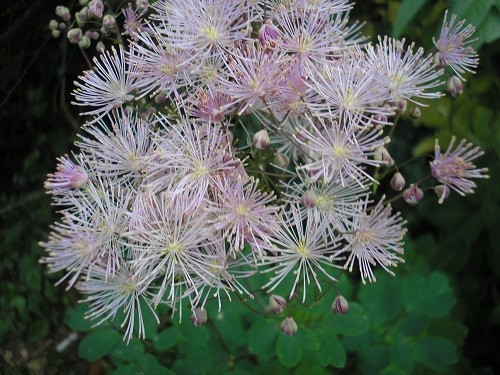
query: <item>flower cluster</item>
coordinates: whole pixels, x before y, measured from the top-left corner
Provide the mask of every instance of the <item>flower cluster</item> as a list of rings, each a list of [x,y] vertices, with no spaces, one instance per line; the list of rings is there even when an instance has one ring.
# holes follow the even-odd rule
[[[394,275],[392,269],[402,262],[405,222],[384,197],[377,202],[370,188],[379,183],[374,170],[389,169],[394,163],[386,148],[395,125],[394,114],[403,112],[408,101],[421,106],[421,99],[438,99],[444,64],[471,71],[475,61],[461,47],[473,29],[446,22],[437,44],[440,59],[404,41],[381,36],[376,44],[366,44],[357,23],[349,24],[350,3],[346,0],[335,1],[159,0],[148,6],[146,1],[136,2],[135,8],[150,12],[141,22],[130,6],[124,10],[126,43],[110,49],[94,59],[94,69],[84,72],[75,83],[74,103],[88,119],[76,144],[80,152],[60,158],[56,173],[50,174],[45,186],[63,216],[54,226],[48,241],[41,244],[48,252],[43,259],[51,271],[65,271],[61,280],[83,292],[91,306],[87,316],[100,323],[125,310],[126,337],[129,341],[137,324],[140,337],[144,332],[141,309],[155,309],[163,303],[179,314],[186,300],[191,309],[193,325],[202,324],[207,318],[204,308],[208,299],[217,298],[219,305],[236,295],[254,298],[245,281],[259,271],[269,279],[261,288],[270,293],[285,288],[291,299],[298,294],[303,303],[311,299],[311,288],[322,290],[336,281],[340,271],[356,272],[363,281],[375,282],[373,270],[377,266]],[[471,162],[481,152],[463,143],[453,152],[440,153],[437,147],[431,174],[445,186],[464,194],[475,186],[469,179],[483,176],[484,169],[475,169]],[[102,18],[102,2],[92,0],[85,6],[87,17]],[[337,313],[347,313],[347,302],[339,299],[331,307]],[[287,301],[275,295],[273,309],[282,312]],[[400,173],[391,183],[401,192],[406,182]],[[281,326],[288,335],[297,330],[292,323]],[[462,53],[447,54],[453,48]]]

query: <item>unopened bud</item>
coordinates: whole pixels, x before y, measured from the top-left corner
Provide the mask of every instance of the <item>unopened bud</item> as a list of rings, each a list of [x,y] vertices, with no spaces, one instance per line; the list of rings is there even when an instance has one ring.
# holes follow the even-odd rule
[[[51,20],[49,23],[49,29],[52,31],[57,29],[59,25],[59,23],[55,20]]]
[[[372,121],[377,124],[387,124],[388,120],[387,116],[382,114],[376,114],[372,116]]]
[[[419,203],[422,199],[424,195],[423,191],[419,188],[413,184],[403,192],[403,197],[406,202],[411,205],[415,205]]]
[[[92,40],[96,40],[99,39],[99,33],[96,31],[91,31],[89,30],[85,32],[85,35]]]
[[[286,168],[287,167],[289,163],[289,159],[284,155],[280,153],[276,153],[275,156],[274,160],[274,164],[282,168]]]
[[[79,2],[80,6],[84,7],[88,4],[89,0],[79,0]]]
[[[415,106],[410,110],[409,114],[411,118],[416,119],[417,119],[421,117],[421,112],[419,108]]]
[[[98,42],[96,46],[96,51],[100,53],[103,53],[105,50],[105,46],[103,42]]]
[[[84,35],[78,43],[78,44],[82,49],[86,49],[91,46],[91,41],[89,37],[85,35]]]
[[[463,84],[461,80],[456,76],[452,76],[447,80],[445,88],[446,92],[450,94],[450,95],[454,97],[463,93]]]
[[[58,26],[58,29],[61,31],[66,29],[67,27],[68,26],[64,23],[60,23]]]
[[[190,320],[193,325],[197,327],[207,322],[208,316],[207,318],[207,313],[205,309],[198,307],[194,309],[191,317]]]
[[[332,312],[339,315],[343,315],[347,314],[349,310],[349,306],[347,301],[342,295],[338,294],[333,303],[331,308]]]
[[[285,334],[289,336],[293,335],[294,334],[298,331],[298,327],[296,323],[292,317],[287,317],[281,322],[280,326],[280,330]]]
[[[254,134],[253,139],[253,145],[258,149],[267,149],[270,145],[270,138],[268,132],[264,129]]]
[[[77,13],[79,13],[79,17],[82,21],[86,21],[89,20],[89,8],[85,6]]]
[[[403,99],[395,102],[395,111],[400,114],[404,113],[406,111],[407,107],[407,100]]]
[[[272,312],[276,314],[281,314],[279,313],[283,312],[287,305],[287,303],[286,299],[278,295],[277,295],[272,294],[269,298],[269,307]]]
[[[67,34],[67,37],[70,42],[70,43],[75,44],[79,42],[82,38],[82,30],[78,28],[74,28],[74,29],[69,30]]]
[[[307,190],[306,190],[301,198],[300,203],[304,206],[308,208],[312,208],[315,207],[316,203],[316,195],[314,191],[309,189]]]
[[[139,13],[145,10],[149,5],[149,1],[147,0],[136,0],[135,4],[136,8]]]
[[[165,104],[167,100],[167,97],[165,92],[159,92],[154,98],[154,102],[159,105]]]
[[[52,30],[52,32],[51,33],[53,38],[58,38],[60,35],[60,31],[58,30]]]
[[[71,15],[68,8],[63,6],[57,6],[55,12],[57,16],[61,17],[64,21],[68,21],[71,19]]]
[[[438,201],[439,204],[442,204],[445,199],[449,197],[450,193],[450,190],[448,186],[444,185],[439,185],[434,187],[434,190],[438,197],[439,198]]]
[[[400,191],[404,188],[405,184],[405,180],[401,173],[400,172],[396,172],[391,179],[390,184],[391,187],[396,191]]]
[[[258,37],[260,45],[265,49],[272,48],[276,47],[278,45],[280,36],[278,29],[269,21],[266,21],[261,27],[258,32]]]
[[[385,147],[384,148],[383,146],[378,148],[375,152],[374,157],[375,160],[378,161],[387,166],[391,166],[394,165],[394,161]]]
[[[114,16],[110,15],[105,15],[103,18],[103,28],[105,28],[107,30],[113,30],[116,26],[116,20]]]
[[[91,0],[88,4],[88,16],[91,18],[99,19],[103,17],[104,6],[101,0]]]

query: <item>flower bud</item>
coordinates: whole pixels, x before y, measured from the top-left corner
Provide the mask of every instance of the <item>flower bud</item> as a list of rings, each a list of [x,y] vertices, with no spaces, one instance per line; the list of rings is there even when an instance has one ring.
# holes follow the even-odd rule
[[[312,208],[315,207],[316,203],[316,195],[314,191],[309,189],[307,190],[306,190],[301,198],[300,203],[304,206],[308,208]]]
[[[387,124],[388,120],[387,116],[382,114],[376,114],[372,116],[372,121],[377,124]]]
[[[270,21],[266,21],[261,27],[258,32],[258,37],[260,45],[265,49],[271,49],[277,46],[279,42],[280,35],[278,30]]]
[[[91,40],[95,40],[99,39],[99,35],[100,36],[98,31],[87,31],[86,34]]]
[[[91,0],[88,5],[88,14],[89,18],[93,18],[98,19],[102,18],[104,9],[104,6],[101,0]]]
[[[270,138],[268,132],[264,129],[254,134],[253,139],[253,145],[258,149],[267,149],[270,145]]]
[[[109,31],[114,29],[116,26],[116,20],[114,16],[110,15],[105,15],[103,18],[103,28]]]
[[[456,76],[452,76],[447,80],[445,88],[446,92],[450,94],[450,95],[454,97],[463,93],[463,84],[461,80]]]
[[[79,13],[79,17],[82,21],[86,21],[89,20],[89,9],[88,7],[84,7],[77,13]]]
[[[51,33],[53,38],[58,38],[60,35],[60,31],[58,30],[52,30],[52,32]]]
[[[138,12],[140,13],[146,9],[149,5],[149,1],[147,0],[136,0],[135,4],[137,11]]]
[[[197,327],[207,322],[207,313],[205,309],[198,307],[194,309],[191,317],[190,320],[193,325]]]
[[[421,117],[421,112],[419,108],[415,106],[410,110],[409,114],[411,118],[416,119],[417,119]]]
[[[333,303],[331,309],[333,313],[339,315],[343,315],[347,314],[349,310],[349,306],[347,301],[342,295],[338,294]]]
[[[395,102],[395,111],[400,114],[404,113],[406,111],[407,107],[407,100],[403,99]]]
[[[60,17],[65,21],[69,21],[71,19],[71,15],[68,8],[63,6],[57,6],[55,12],[56,15]]]
[[[79,2],[80,6],[84,7],[88,4],[89,0],[79,0]]]
[[[64,30],[68,27],[67,26],[65,23],[61,23],[58,25],[58,29],[60,30]]]
[[[89,37],[85,35],[84,35],[78,43],[78,44],[82,49],[86,49],[91,46],[91,41]]]
[[[67,37],[70,42],[70,43],[75,44],[79,42],[82,38],[82,30],[78,28],[74,28],[74,29],[69,30],[67,34]]]
[[[293,335],[294,334],[298,331],[298,327],[296,323],[292,317],[287,317],[281,322],[280,326],[280,330],[285,334],[289,336]]]
[[[96,51],[100,53],[103,53],[105,50],[105,46],[103,42],[98,42],[96,46]]]
[[[289,159],[283,154],[280,153],[276,153],[275,156],[274,160],[274,164],[282,168],[286,168],[287,167],[289,163]]]
[[[405,184],[405,180],[401,173],[400,172],[396,172],[391,179],[390,184],[391,187],[396,191],[400,191],[404,188]]]
[[[49,29],[52,31],[57,29],[59,25],[59,23],[55,20],[51,20],[49,23]]]
[[[287,304],[287,303],[286,299],[278,295],[277,295],[272,294],[269,298],[269,307],[272,312],[276,314],[280,314],[286,308]]]
[[[423,199],[424,194],[422,190],[413,184],[403,192],[403,197],[406,202],[411,205],[415,205],[419,203],[419,201]]]
[[[450,190],[448,186],[444,185],[439,185],[434,187],[434,190],[438,197],[439,198],[438,203],[441,204],[442,204],[445,199],[449,197],[450,193]]]
[[[383,165],[390,166],[394,165],[394,161],[388,152],[386,148],[382,146],[383,147],[380,147],[375,151],[374,158],[376,161],[380,161]]]

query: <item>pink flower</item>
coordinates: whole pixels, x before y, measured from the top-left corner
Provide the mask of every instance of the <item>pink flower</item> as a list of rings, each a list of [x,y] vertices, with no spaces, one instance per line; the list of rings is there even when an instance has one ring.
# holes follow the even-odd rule
[[[474,147],[473,143],[466,143],[465,139],[461,141],[453,151],[456,138],[453,136],[446,152],[442,153],[437,138],[435,144],[435,151],[434,160],[430,162],[431,174],[441,183],[456,191],[461,195],[473,193],[476,184],[469,179],[474,178],[488,178],[489,176],[484,174],[489,170],[486,168],[478,168],[471,162],[485,153],[478,147]]]
[[[479,61],[476,53],[468,44],[476,40],[468,40],[475,31],[475,27],[471,25],[465,26],[465,19],[456,23],[457,17],[453,14],[449,22],[447,22],[447,16],[448,12],[446,10],[439,38],[437,41],[433,38],[434,44],[438,50],[435,56],[435,60],[439,65],[444,67],[449,66],[462,81],[465,81],[462,74],[466,72],[474,73]]]
[[[365,278],[372,282],[376,281],[372,268],[378,264],[391,275],[395,274],[387,267],[394,266],[405,261],[399,256],[404,253],[402,239],[407,230],[403,227],[406,223],[399,214],[401,213],[392,214],[392,209],[390,205],[383,206],[383,198],[373,209],[366,209],[369,202],[368,198],[363,202],[359,202],[359,213],[353,216],[351,225],[348,229],[344,237],[349,244],[335,254],[339,256],[344,254],[348,254],[348,258],[344,265],[344,269],[348,269],[351,273],[354,265],[357,260],[361,276],[362,282],[365,283]]]

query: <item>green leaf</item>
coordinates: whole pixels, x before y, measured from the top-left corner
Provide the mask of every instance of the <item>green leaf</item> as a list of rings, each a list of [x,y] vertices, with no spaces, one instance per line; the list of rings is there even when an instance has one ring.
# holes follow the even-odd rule
[[[411,374],[414,364],[413,348],[408,346],[408,345],[402,338],[397,338],[391,345],[390,349],[390,353],[391,363],[396,365],[403,370],[405,374]]]
[[[79,356],[86,359],[90,362],[94,362],[111,352],[114,347],[118,344],[122,337],[120,334],[110,327],[105,327],[93,331],[82,340],[79,347]]]
[[[393,277],[382,271],[376,271],[375,273],[377,280],[375,283],[361,286],[358,298],[364,308],[372,323],[381,324],[392,320],[397,317],[402,310],[404,305],[402,290],[400,282],[396,282]]]
[[[332,365],[333,367],[342,368],[345,366],[346,354],[343,346],[336,335],[332,334],[327,330],[318,330],[317,334],[320,339],[321,346],[316,352],[316,356],[320,364],[324,366]]]
[[[339,334],[347,336],[358,336],[368,331],[370,324],[368,317],[363,312],[363,308],[358,304],[350,301],[349,306],[349,312],[344,315],[340,315],[330,314],[326,317],[325,324],[328,328],[328,332],[335,334]]]
[[[284,334],[280,334],[276,342],[275,352],[278,359],[281,364],[288,368],[293,367],[299,363],[303,355],[303,351],[302,347],[297,339],[293,336],[287,336]]]
[[[134,365],[133,364],[129,364],[127,365],[122,365],[118,367],[113,371],[109,374],[112,375],[135,375]]]
[[[395,38],[399,38],[411,22],[413,18],[421,8],[428,0],[403,0],[399,8],[392,30],[392,36]]]
[[[401,282],[405,291],[406,307],[408,312],[416,314],[425,315],[432,318],[446,316],[455,302],[452,291],[446,276],[441,273],[436,271],[427,276],[423,274],[414,274],[408,277],[402,278]]]
[[[400,332],[405,336],[415,336],[422,332],[426,330],[429,324],[429,318],[425,315],[411,314],[403,318],[400,328]]]
[[[175,327],[170,327],[166,329],[155,335],[153,339],[153,343],[156,348],[160,350],[165,350],[171,348],[176,345],[181,338],[182,334],[179,328]]]
[[[134,369],[134,374],[160,375],[175,375],[175,373],[167,368],[160,365],[157,360],[156,357],[151,354],[145,354],[140,361],[135,364]]]
[[[361,351],[358,353],[359,359],[359,365],[361,369],[365,372],[369,374],[376,374],[381,372],[390,362],[390,357],[389,350],[387,346],[382,344],[377,344]]]
[[[140,359],[144,353],[143,343],[138,339],[132,339],[128,344],[123,341],[119,342],[110,353],[110,355],[116,358],[123,360],[130,361],[134,361]]]
[[[441,371],[446,370],[449,366],[457,361],[456,348],[454,344],[449,340],[438,337],[427,337],[415,341],[414,346],[416,359],[431,369]]]
[[[315,331],[313,331],[305,327],[301,327],[301,329],[299,329],[295,335],[296,338],[300,343],[303,349],[311,351],[315,351],[319,349],[320,345],[320,341]]]
[[[260,358],[269,359],[273,356],[276,338],[279,332],[278,326],[278,322],[273,320],[260,320],[253,324],[247,333],[248,341],[248,348],[250,353],[256,355]]]
[[[73,330],[81,332],[86,332],[91,330],[93,322],[85,318],[84,316],[88,309],[88,304],[79,304],[74,307],[68,307],[65,312],[65,316],[64,320],[67,325]]]

